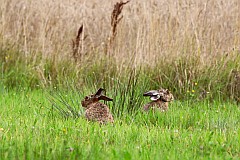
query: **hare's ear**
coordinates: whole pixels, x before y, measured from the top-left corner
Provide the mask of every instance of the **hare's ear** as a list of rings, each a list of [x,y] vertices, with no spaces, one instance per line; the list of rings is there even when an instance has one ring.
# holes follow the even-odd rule
[[[151,90],[151,91],[146,92],[142,95],[145,96],[155,96],[160,95],[159,91],[155,90]]]
[[[165,90],[167,94],[170,94],[170,91],[167,89]]]
[[[100,88],[99,88],[97,92],[96,91],[95,96],[101,96],[102,94],[105,90],[106,89]]]
[[[113,99],[103,95],[102,95],[97,99],[99,100],[112,101],[113,101]]]
[[[153,101],[159,100],[158,99],[162,96],[158,95],[153,95],[155,96],[150,96],[150,99]]]
[[[158,91],[159,90],[153,90],[149,91],[143,94],[143,96],[150,96],[150,99],[153,101],[155,101],[161,98],[162,95],[163,97],[163,93]]]

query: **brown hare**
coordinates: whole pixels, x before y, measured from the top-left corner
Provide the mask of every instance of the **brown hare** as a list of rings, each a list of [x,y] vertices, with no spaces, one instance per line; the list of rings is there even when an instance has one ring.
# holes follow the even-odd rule
[[[104,95],[103,96],[104,89],[100,88],[95,94],[92,94],[85,97],[84,100],[81,101],[82,106],[86,109],[85,114],[86,119],[90,121],[96,121],[100,123],[100,124],[104,124],[108,122],[109,122],[113,123],[114,121],[112,114],[111,114],[109,109],[108,106],[98,101],[101,100],[110,101],[114,100],[110,98]]]
[[[143,110],[145,111],[149,111],[151,109],[154,111],[160,110],[158,111],[164,112],[168,110],[168,102],[173,101],[174,99],[173,95],[172,95],[168,89],[161,89],[159,90],[152,90],[147,92],[142,95],[145,96],[150,96],[150,100],[151,98],[152,102],[150,102],[145,105],[144,104]]]

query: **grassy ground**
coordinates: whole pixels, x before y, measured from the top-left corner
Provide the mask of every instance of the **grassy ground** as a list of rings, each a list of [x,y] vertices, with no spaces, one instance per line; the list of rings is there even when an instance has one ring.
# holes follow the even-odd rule
[[[20,2],[16,0],[7,1],[0,0],[0,125],[0,159],[202,159],[240,159],[240,131],[239,127],[240,115],[239,105],[240,101],[240,45],[239,0],[228,1],[210,0],[195,1],[153,0],[131,1],[124,6],[118,22],[116,33],[112,33],[114,28],[112,24],[114,4],[119,0],[112,0],[107,3],[102,3],[96,0],[70,0],[65,2],[60,0],[52,1],[45,0]],[[84,112],[79,104],[84,95],[94,92],[97,87],[107,88],[107,94],[115,100],[109,104],[116,121],[114,125],[100,126],[94,123],[89,123],[80,115]],[[156,89],[161,87],[171,90],[176,100],[172,103],[168,112],[160,114],[145,114],[140,111],[141,106],[149,100],[142,97],[143,92],[150,89]],[[75,107],[73,113],[66,108],[66,102]],[[56,107],[65,107],[65,112],[57,112]],[[83,32],[77,36],[77,32],[83,24]]]
[[[58,114],[57,111],[51,108],[51,104],[46,98],[51,96],[44,91],[40,90],[29,91],[25,90],[18,90],[14,91],[3,91],[0,100],[0,159],[240,159],[240,109],[236,104],[224,103],[217,101],[207,102],[187,101],[183,102],[175,101],[170,105],[170,110],[166,113],[157,114],[137,112],[137,114],[131,115],[124,112],[124,116],[119,117],[114,125],[99,126],[97,123],[89,123],[81,117],[65,119]],[[79,101],[76,97],[83,98],[81,95],[74,92],[72,98],[77,105]],[[117,104],[109,103],[111,108],[119,107]],[[65,96],[65,100],[69,100],[69,96]],[[144,99],[143,103],[149,100]]]

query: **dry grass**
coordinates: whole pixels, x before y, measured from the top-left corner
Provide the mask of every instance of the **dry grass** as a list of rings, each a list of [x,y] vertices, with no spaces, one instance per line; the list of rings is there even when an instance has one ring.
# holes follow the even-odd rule
[[[78,31],[78,33],[75,39],[76,40],[72,40],[73,57],[76,63],[78,59],[81,59],[81,50],[80,52],[81,48],[80,44],[81,38],[81,37],[83,30],[83,25],[81,25]]]
[[[197,90],[203,94],[210,91],[215,95],[222,95],[239,101],[240,47],[240,0],[225,1],[221,0],[190,0],[186,1],[164,0],[121,1],[113,0],[103,4],[96,0],[80,1],[75,0],[63,1],[58,0],[54,1],[41,0],[37,1],[22,1],[12,0],[8,1],[0,0],[0,44],[0,62],[3,62],[1,76],[5,84],[12,86],[18,86],[21,79],[24,79],[24,83],[33,85],[37,83],[45,86],[65,83],[65,78],[74,79],[80,86],[85,83],[95,84],[99,82],[107,85],[112,83],[110,79],[124,78],[128,79],[132,68],[142,71],[140,79],[152,87],[161,85],[172,90],[180,97],[186,97],[186,93],[194,89],[194,83],[198,82]]]
[[[114,9],[113,9],[111,17],[111,21],[112,33],[110,38],[110,42],[111,44],[113,40],[114,41],[115,36],[116,38],[117,32],[117,26],[122,19],[124,17],[119,15],[121,14],[124,4],[125,6],[128,2],[129,4],[129,1],[124,2],[120,1],[121,2],[117,2],[114,6]]]
[[[132,1],[125,6],[121,14],[125,16],[118,25],[118,34],[115,39],[114,58],[121,63],[130,59],[137,65],[142,63],[152,65],[156,64],[159,58],[166,59],[176,58],[180,56],[199,56],[201,63],[206,64],[217,55],[231,52],[233,50],[239,50],[240,42],[240,14],[239,10],[240,6],[240,0],[234,0],[227,1],[217,0],[204,0],[200,1],[196,0],[183,1],[167,0],[160,1],[154,0],[143,0],[141,1]],[[60,58],[72,55],[71,41],[75,36],[80,25],[83,24],[85,29],[83,35],[87,37],[82,45],[82,49],[83,54],[92,54],[97,53],[101,55],[104,51],[104,44],[111,29],[111,14],[116,0],[105,3],[100,3],[96,0],[86,1],[68,0],[70,1],[50,1],[44,0],[34,1],[24,1],[20,2],[16,0],[7,1],[1,0],[0,22],[1,44],[5,46],[12,42],[28,55],[33,52],[37,53],[41,53],[43,57],[53,56]]]

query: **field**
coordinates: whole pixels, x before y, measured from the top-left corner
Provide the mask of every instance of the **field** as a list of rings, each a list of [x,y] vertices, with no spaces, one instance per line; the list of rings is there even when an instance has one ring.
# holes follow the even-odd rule
[[[131,1],[124,3],[115,3],[120,1],[112,0],[102,3],[97,0],[80,0],[56,1],[42,0],[34,1],[0,0],[0,140],[0,159],[240,159],[240,29],[240,0],[234,0],[225,1],[219,0],[188,0],[184,1],[166,0],[151,0]],[[86,121],[80,101],[87,95],[94,92],[101,86],[114,101],[108,103],[116,121],[114,124],[102,125]],[[142,96],[144,91],[162,88],[168,88],[173,94],[175,99],[171,104],[168,111],[164,113],[143,113],[142,106],[150,100]]]
[[[65,119],[59,115],[52,109],[46,96],[48,93],[39,90],[37,91],[29,91],[7,92],[3,94],[0,99],[1,111],[1,117],[0,126],[2,127],[0,133],[1,139],[0,158],[3,159],[210,159],[239,159],[240,143],[240,110],[236,105],[229,103],[214,102],[210,103],[206,102],[187,103],[178,101],[172,104],[168,113],[158,114],[147,113],[138,112],[135,116],[127,115],[117,119],[114,125],[107,125],[101,126],[95,123],[88,123],[84,118],[71,118]],[[71,95],[77,95],[77,92]],[[69,97],[64,98],[69,100]]]

